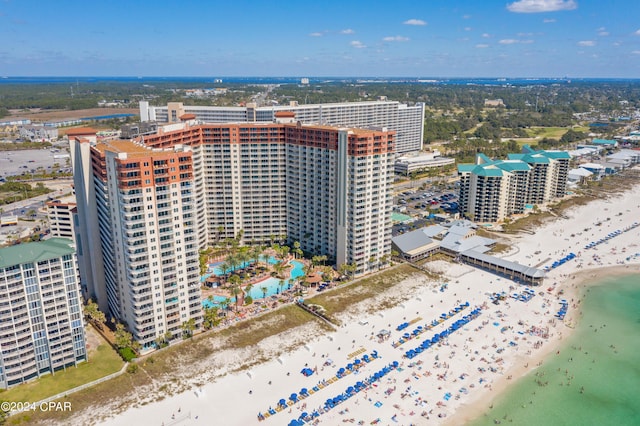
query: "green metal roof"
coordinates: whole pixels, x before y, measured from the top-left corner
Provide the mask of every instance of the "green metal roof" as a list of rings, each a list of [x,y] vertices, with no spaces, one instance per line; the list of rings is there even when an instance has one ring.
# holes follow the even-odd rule
[[[492,163],[492,161],[489,157],[482,153],[478,153],[477,155],[476,153],[476,164],[485,164]]]
[[[476,166],[475,164],[458,164],[457,167],[459,172],[472,172],[473,170]]]
[[[516,171],[527,171],[532,168],[525,162],[517,160],[508,160],[506,161],[500,161],[495,163],[497,167],[499,167],[504,170],[511,172]]]
[[[508,152],[507,157],[509,160],[523,160],[524,157],[529,154],[513,153],[509,153]]]
[[[615,145],[616,143],[616,141],[615,140],[597,139],[593,139],[592,143],[598,145]]]
[[[541,154],[553,159],[569,159],[571,158],[568,152],[566,151],[542,151]]]
[[[488,166],[480,165],[474,169],[473,173],[479,176],[492,177],[501,177],[504,175],[504,171],[497,167],[493,165]]]
[[[37,262],[50,259],[58,258],[75,252],[75,248],[72,240],[63,238],[52,238],[47,240],[39,242],[24,243],[4,248],[0,248],[0,268],[4,268],[25,263]]]

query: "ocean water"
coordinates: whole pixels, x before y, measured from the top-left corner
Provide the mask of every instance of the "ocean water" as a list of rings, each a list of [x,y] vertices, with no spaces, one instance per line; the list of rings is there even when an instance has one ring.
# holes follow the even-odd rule
[[[503,395],[495,399],[493,407],[471,424],[475,426],[501,424],[511,424],[520,426],[557,425],[640,425],[640,275],[610,279],[597,286],[584,290],[583,315],[574,333],[560,350],[560,355],[554,354],[544,361],[543,365],[523,378]]]

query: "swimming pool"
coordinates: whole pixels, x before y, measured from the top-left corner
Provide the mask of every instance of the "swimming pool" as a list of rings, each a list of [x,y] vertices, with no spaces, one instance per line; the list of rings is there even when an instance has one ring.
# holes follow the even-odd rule
[[[214,275],[219,276],[225,275],[220,266],[224,262],[217,262],[219,263],[209,264],[208,270],[210,276],[211,274],[211,270]],[[245,268],[254,262],[245,262],[234,269],[230,270],[226,272],[232,272],[236,269],[240,269]],[[274,265],[280,261],[271,255],[267,260],[268,263]]]
[[[280,293],[280,279],[272,277],[254,284],[248,294],[254,300],[265,298],[265,294],[261,288],[266,288],[266,297],[272,296]],[[283,291],[289,288],[289,279],[296,279],[304,275],[303,267],[304,267],[303,263],[295,260],[290,262],[293,267],[290,273],[290,277],[283,280],[284,284],[282,288]],[[219,296],[214,296],[214,301],[213,305],[208,299],[203,300],[202,304],[204,308],[209,308],[213,306],[219,306],[219,303],[226,298],[225,297]],[[232,302],[236,302],[234,298],[231,298]]]

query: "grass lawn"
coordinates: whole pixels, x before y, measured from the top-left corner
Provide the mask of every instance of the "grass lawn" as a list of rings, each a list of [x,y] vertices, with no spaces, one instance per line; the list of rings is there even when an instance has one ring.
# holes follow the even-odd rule
[[[526,130],[530,137],[548,138],[559,139],[570,129],[567,127],[538,127],[532,126]]]
[[[118,371],[122,368],[123,362],[119,355],[106,343],[102,343],[95,350],[90,353],[89,361],[56,373],[53,375],[47,375],[35,380],[15,387],[0,393],[0,399],[8,401],[26,401],[35,402],[100,378]]]

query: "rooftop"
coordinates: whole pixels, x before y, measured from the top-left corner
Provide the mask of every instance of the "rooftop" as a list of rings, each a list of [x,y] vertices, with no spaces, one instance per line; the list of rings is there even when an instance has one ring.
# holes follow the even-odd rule
[[[16,265],[47,260],[61,257],[75,252],[75,248],[71,240],[63,238],[52,238],[47,240],[38,242],[25,243],[3,248],[0,248],[0,268],[4,268]]]

